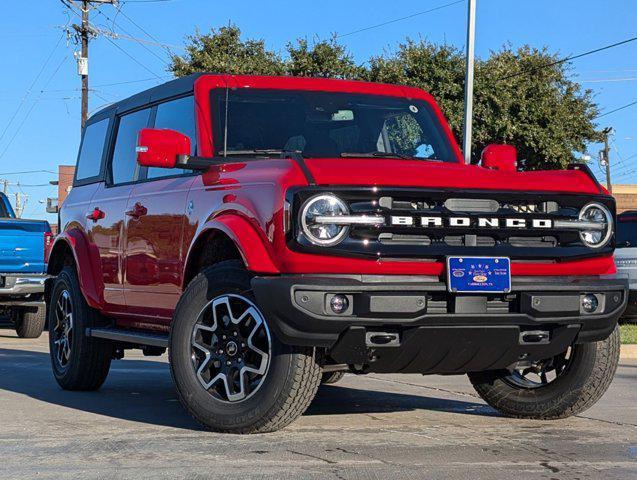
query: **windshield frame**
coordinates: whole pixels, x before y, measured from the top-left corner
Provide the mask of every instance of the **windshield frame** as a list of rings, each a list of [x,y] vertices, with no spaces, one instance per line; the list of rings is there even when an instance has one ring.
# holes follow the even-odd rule
[[[239,87],[230,87],[228,91],[232,94],[239,90],[265,94],[279,92],[283,95],[288,94],[318,94],[352,96],[361,98],[368,97],[386,98],[390,97],[424,106],[432,127],[438,140],[444,149],[444,159],[413,156],[402,158],[393,152],[387,152],[387,157],[380,152],[359,152],[362,153],[379,153],[375,155],[350,155],[351,152],[344,152],[343,158],[357,158],[373,160],[379,158],[387,159],[449,163],[464,163],[460,150],[447,122],[436,103],[428,94],[415,88],[359,82],[349,82],[338,80],[326,80],[333,85],[359,83],[367,87],[360,91],[348,89],[335,89],[305,88],[306,85],[296,86],[299,80],[324,82],[324,79],[274,79],[282,82],[290,80],[292,84],[282,88],[270,86],[253,85],[243,85]],[[225,113],[224,103],[228,89],[219,84],[209,89],[208,96],[211,126],[211,137],[214,154],[223,155],[224,140],[223,123]],[[311,155],[306,158],[338,158],[342,155]],[[396,93],[408,93],[411,95],[385,94],[380,90],[384,87]],[[369,91],[370,87],[378,88],[379,92]],[[231,149],[226,153],[231,157]]]

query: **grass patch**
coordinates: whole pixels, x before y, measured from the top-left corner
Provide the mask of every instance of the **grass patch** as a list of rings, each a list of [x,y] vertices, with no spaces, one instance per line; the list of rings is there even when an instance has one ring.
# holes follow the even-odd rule
[[[625,324],[620,326],[620,330],[621,342],[624,344],[637,344],[637,324]]]

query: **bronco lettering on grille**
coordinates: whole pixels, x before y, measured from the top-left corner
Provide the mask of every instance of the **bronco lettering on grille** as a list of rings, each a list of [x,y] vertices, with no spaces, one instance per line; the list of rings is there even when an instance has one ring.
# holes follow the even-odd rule
[[[523,228],[546,229],[551,228],[553,224],[552,220],[548,219],[501,218],[493,217],[468,217],[454,216],[450,217],[432,216],[423,216],[419,217],[409,216],[391,216],[391,226],[405,226],[438,227],[464,227],[493,228]]]

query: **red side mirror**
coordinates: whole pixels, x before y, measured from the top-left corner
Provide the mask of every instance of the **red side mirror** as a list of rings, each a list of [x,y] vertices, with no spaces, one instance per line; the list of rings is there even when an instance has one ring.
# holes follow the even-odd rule
[[[490,144],[482,151],[481,160],[481,165],[486,168],[504,171],[516,171],[517,163],[517,151],[515,147],[507,145]]]
[[[179,155],[190,155],[191,151],[191,146],[189,137],[177,131],[168,129],[148,129],[143,129],[139,132],[136,150],[138,164],[142,166],[166,168],[175,168],[176,162]]]

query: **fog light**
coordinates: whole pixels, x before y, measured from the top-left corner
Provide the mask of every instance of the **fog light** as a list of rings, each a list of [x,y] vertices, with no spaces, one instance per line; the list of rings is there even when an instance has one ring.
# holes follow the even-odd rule
[[[337,294],[332,297],[330,301],[330,306],[333,312],[337,314],[341,314],[347,311],[349,305],[349,301],[346,296],[341,294]]]
[[[595,295],[591,294],[585,294],[581,299],[581,305],[584,312],[588,313],[592,313],[596,311],[599,305],[598,299]]]

